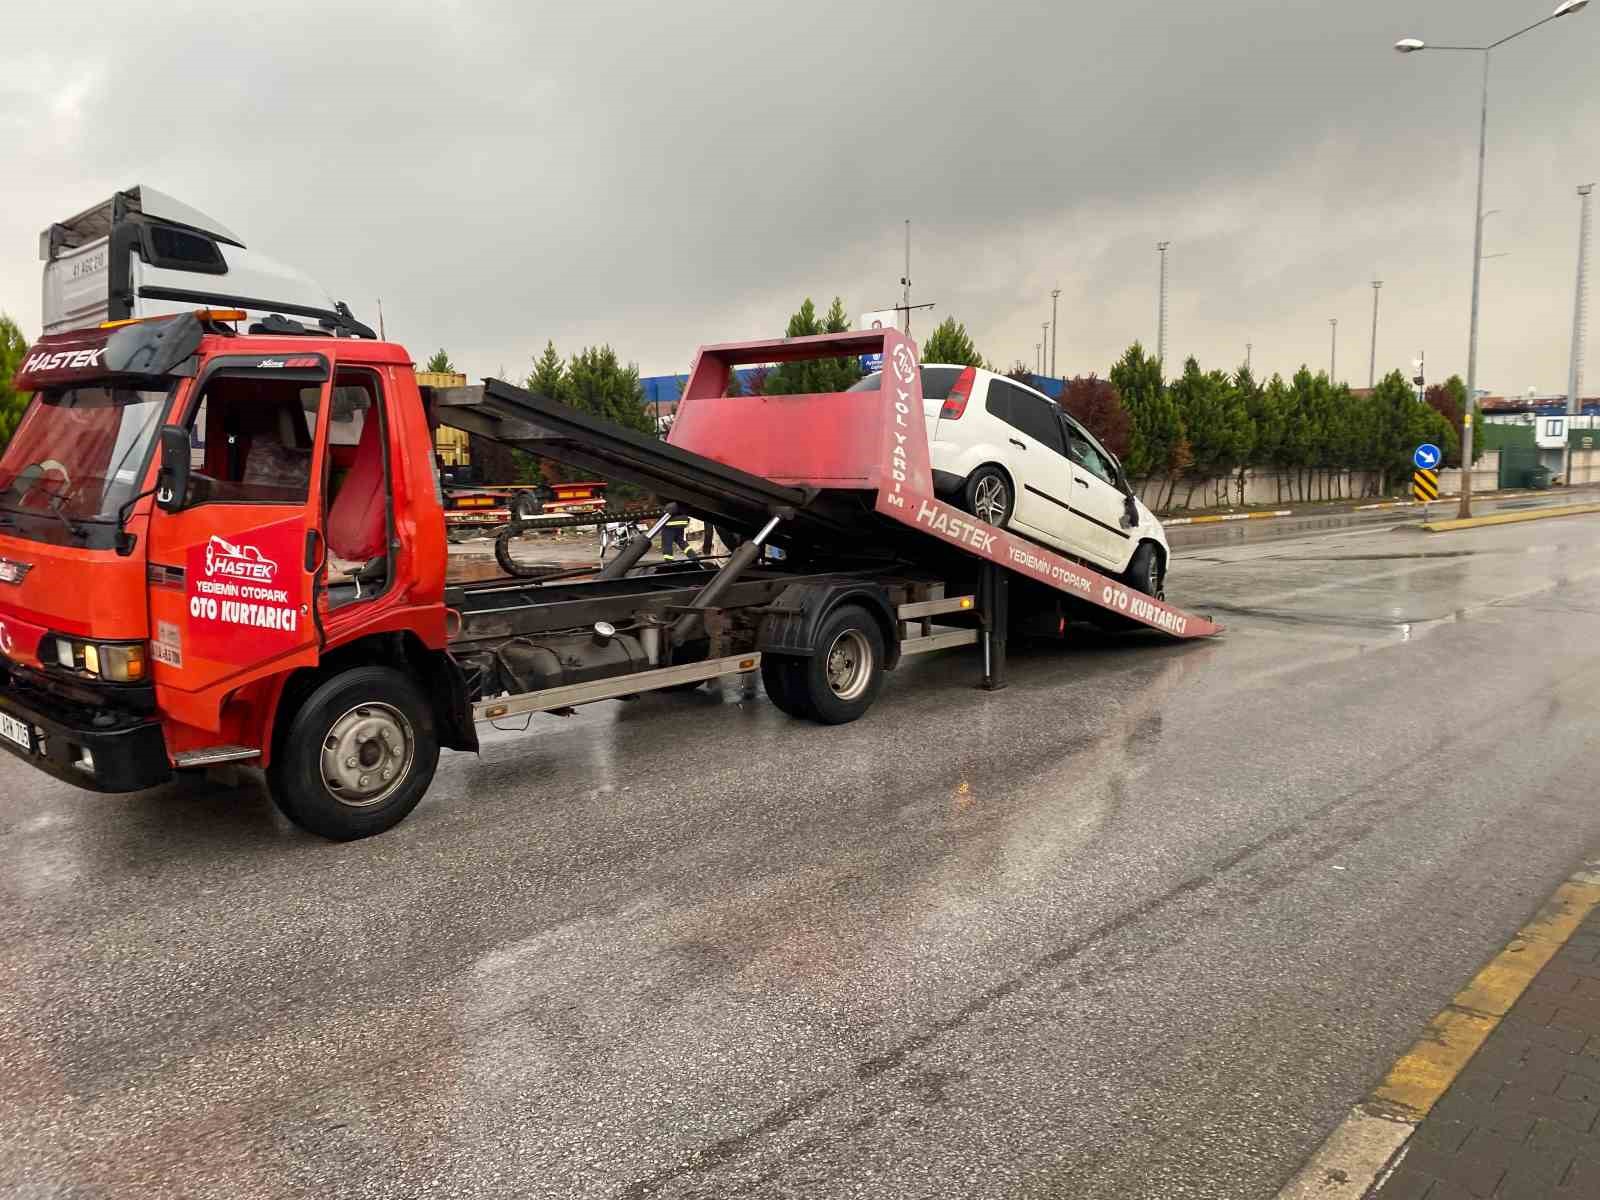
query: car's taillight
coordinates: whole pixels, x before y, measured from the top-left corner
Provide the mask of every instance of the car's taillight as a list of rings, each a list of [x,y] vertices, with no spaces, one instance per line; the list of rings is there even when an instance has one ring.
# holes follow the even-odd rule
[[[941,420],[948,419],[959,419],[963,414],[971,393],[975,380],[975,369],[970,367],[962,372],[953,384],[941,408],[939,416]]]

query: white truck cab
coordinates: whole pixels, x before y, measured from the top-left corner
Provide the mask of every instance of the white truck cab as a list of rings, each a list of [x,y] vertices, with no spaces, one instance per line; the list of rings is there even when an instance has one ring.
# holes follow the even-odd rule
[[[190,311],[200,307],[240,309],[258,322],[274,314],[319,325],[328,332],[373,334],[351,316],[349,309],[303,273],[248,248],[223,224],[170,196],[140,184],[42,231],[39,256],[44,263],[42,299],[43,333],[54,334],[111,321]]]

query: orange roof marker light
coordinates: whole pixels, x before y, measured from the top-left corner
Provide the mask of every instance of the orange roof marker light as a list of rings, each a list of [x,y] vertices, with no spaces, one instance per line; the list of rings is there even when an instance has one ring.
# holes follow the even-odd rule
[[[244,310],[230,309],[197,309],[189,313],[160,314],[151,316],[113,321],[101,322],[98,327],[102,329],[113,329],[137,324],[169,319],[176,316],[191,315],[203,322],[235,322],[247,319],[247,314]]]

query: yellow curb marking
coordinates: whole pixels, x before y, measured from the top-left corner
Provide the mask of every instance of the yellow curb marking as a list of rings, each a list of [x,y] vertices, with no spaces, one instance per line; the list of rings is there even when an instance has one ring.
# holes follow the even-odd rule
[[[1416,1121],[1427,1114],[1535,977],[1600,901],[1600,884],[1570,880],[1562,885],[1534,918],[1455,997],[1430,1023],[1422,1037],[1397,1061],[1371,1098],[1376,1105]]]
[[[1448,520],[1424,524],[1420,527],[1427,532],[1445,532],[1486,526],[1511,524],[1543,519],[1600,512],[1600,504],[1584,504],[1582,505],[1556,506],[1521,512],[1497,514],[1474,518]]]

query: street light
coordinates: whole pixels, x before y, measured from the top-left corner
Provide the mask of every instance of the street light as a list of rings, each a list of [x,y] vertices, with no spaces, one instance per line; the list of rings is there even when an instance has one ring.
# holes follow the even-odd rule
[[[1474,46],[1428,44],[1417,38],[1404,38],[1394,43],[1394,49],[1404,55],[1426,50],[1442,50],[1475,52],[1483,55],[1482,91],[1475,217],[1475,230],[1468,365],[1467,402],[1464,409],[1461,442],[1461,491],[1458,516],[1465,519],[1471,515],[1472,410],[1476,402],[1476,377],[1483,228],[1483,195],[1486,142],[1489,65],[1491,51],[1553,20],[1577,13],[1587,6],[1589,0],[1565,0],[1548,16],[1486,45]]]

